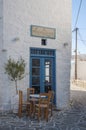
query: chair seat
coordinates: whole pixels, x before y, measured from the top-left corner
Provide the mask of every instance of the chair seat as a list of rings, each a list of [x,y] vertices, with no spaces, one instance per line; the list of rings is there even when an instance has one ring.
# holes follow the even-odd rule
[[[29,101],[36,102],[39,100],[35,98],[30,98]]]
[[[23,101],[23,105],[30,105],[30,102],[28,101]]]
[[[46,108],[49,106],[46,104],[39,104],[41,105],[37,104],[36,105],[37,107]]]

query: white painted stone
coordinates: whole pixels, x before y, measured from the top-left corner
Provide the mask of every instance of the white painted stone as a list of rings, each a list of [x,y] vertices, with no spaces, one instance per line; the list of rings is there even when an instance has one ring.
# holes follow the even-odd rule
[[[70,98],[70,92],[69,94],[70,86],[70,68],[71,48],[71,7],[72,5],[71,0],[34,0],[3,0],[3,2],[4,3],[0,5],[1,8],[3,6],[2,10],[3,13],[3,20],[4,21],[0,22],[0,27],[2,27],[2,22],[3,24],[3,30],[0,30],[0,34],[1,38],[3,33],[3,47],[2,45],[1,47],[2,41],[0,41],[1,42],[0,46],[0,50],[4,49],[7,50],[6,53],[5,59],[3,55],[3,53],[0,57],[0,59],[3,59],[3,64],[0,63],[0,70],[1,68],[0,75],[0,95],[1,99],[0,100],[0,104],[4,104],[5,101],[7,104],[11,102],[12,104],[12,98],[14,94],[15,96],[15,87],[14,83],[9,81],[7,77],[3,72],[3,65],[10,55],[12,58],[17,59],[21,56],[25,59],[26,65],[26,76],[23,80],[19,81],[18,87],[22,89],[26,89],[29,85],[30,71],[30,62],[29,64],[30,59],[30,55],[29,53],[30,47],[47,48],[56,49],[56,102],[57,108],[61,108],[61,109],[67,106]],[[30,36],[30,27],[31,25],[35,25],[47,27],[56,28],[56,39],[47,39],[47,45],[42,47],[41,42],[41,38],[33,37]],[[64,47],[64,43],[68,43],[68,45]],[[2,0],[0,0],[0,4],[2,2]],[[19,39],[15,41],[14,39]],[[2,13],[0,13],[1,17]]]
[[[86,80],[86,60],[79,60],[78,58],[77,63],[77,79],[82,80]],[[71,63],[71,79],[74,79],[75,77],[75,62]]]

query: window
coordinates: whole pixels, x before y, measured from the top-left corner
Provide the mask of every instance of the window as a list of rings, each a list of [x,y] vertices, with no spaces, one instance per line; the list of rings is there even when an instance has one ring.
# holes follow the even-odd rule
[[[41,39],[41,45],[46,45],[46,39]]]
[[[36,48],[31,48],[30,51],[30,55],[33,56],[33,55],[37,56],[35,55],[39,56],[38,55],[42,56],[46,55],[44,56],[50,56],[54,57],[55,55],[55,51],[52,49],[48,49]],[[33,63],[34,65],[36,61],[34,59]],[[39,64],[38,60],[36,64]]]

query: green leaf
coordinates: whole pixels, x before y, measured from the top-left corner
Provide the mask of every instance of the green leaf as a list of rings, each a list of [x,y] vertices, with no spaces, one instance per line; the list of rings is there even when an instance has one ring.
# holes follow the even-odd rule
[[[5,73],[9,75],[7,76],[9,76],[11,81],[15,81],[20,80],[23,78],[24,78],[25,74],[25,67],[26,65],[24,59],[22,59],[22,57],[17,61],[16,62],[13,58],[12,60],[10,57],[5,65]]]

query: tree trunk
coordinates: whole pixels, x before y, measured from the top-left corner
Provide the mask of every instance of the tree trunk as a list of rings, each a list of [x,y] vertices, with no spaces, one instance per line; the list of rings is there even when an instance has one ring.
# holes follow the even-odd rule
[[[17,85],[17,80],[15,80],[16,92],[16,94],[18,94]]]

